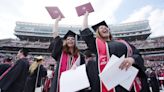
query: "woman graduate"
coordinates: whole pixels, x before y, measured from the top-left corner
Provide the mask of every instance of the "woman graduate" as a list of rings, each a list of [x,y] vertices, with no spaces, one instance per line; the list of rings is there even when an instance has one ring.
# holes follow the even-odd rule
[[[22,92],[35,92],[35,87],[40,87],[42,85],[43,79],[45,76],[46,78],[47,72],[46,67],[45,69],[43,65],[42,65],[44,61],[44,58],[41,56],[37,56],[36,58],[35,56],[33,63],[30,65],[29,70],[29,74],[26,81],[24,91]]]
[[[116,55],[117,57],[121,57],[122,55],[126,55],[126,57],[122,64],[120,65],[120,69],[127,69],[131,66],[133,65],[134,66],[139,70],[138,76],[136,77],[134,81],[133,86],[130,92],[149,92],[148,86],[144,83],[147,83],[146,76],[144,72],[145,70],[144,63],[142,58],[138,51],[138,50],[135,49],[135,47],[129,44],[125,41],[123,40],[119,40],[117,41],[112,39],[112,35],[111,34],[110,29],[107,24],[103,21],[91,27],[93,28],[93,29],[96,33],[96,39],[94,36],[92,32],[88,27],[88,12],[86,12],[86,14],[84,16],[83,27],[81,33],[81,35],[83,39],[86,43],[90,51],[92,51],[95,55],[96,53],[96,59],[97,63],[94,70],[97,70],[89,73],[91,84],[91,91],[94,92],[129,92],[121,86],[119,86],[119,85],[109,91],[105,88],[104,84],[100,81],[98,74],[102,72],[109,59],[112,54]],[[94,80],[92,79],[93,77],[94,79]]]
[[[58,29],[57,31],[58,25],[58,23],[61,19],[59,16],[56,20],[55,25],[53,29],[53,36],[54,38],[49,47],[49,49],[52,53],[52,57],[57,61],[57,67],[55,71],[56,71],[54,77],[50,90],[50,92],[60,92],[59,85],[60,81],[59,83],[61,73],[72,68],[72,66],[77,64],[78,65],[76,61],[79,56],[80,56],[80,60],[79,64],[81,64],[85,63],[83,57],[82,59],[82,55],[79,53],[79,49],[76,46],[75,38],[76,34],[73,32],[69,30],[65,35],[63,41],[62,39],[58,34]]]

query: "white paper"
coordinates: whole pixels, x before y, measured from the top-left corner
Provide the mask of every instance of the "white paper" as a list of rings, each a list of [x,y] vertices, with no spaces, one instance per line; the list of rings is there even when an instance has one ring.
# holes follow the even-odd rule
[[[119,58],[117,56],[113,55],[112,55],[109,60],[102,72],[103,72],[110,68],[114,63],[119,61],[120,63],[119,59],[120,61],[120,58],[123,59],[125,58],[125,55],[123,55]]]
[[[90,87],[89,81],[86,73],[86,68],[85,64],[79,66],[74,70],[72,69],[64,72],[61,74],[60,83],[60,92],[75,92],[82,89],[89,87]]]
[[[130,90],[131,87],[134,80],[138,73],[138,69],[136,69],[136,68],[132,66],[128,69],[130,69],[131,75],[125,79],[125,80],[120,83],[121,86],[128,90]]]
[[[103,70],[103,72],[99,74],[101,80],[104,84],[107,89],[109,90],[113,88],[121,83],[125,80],[130,76],[134,76],[130,73],[134,72],[133,69],[130,68],[127,70],[124,69],[124,70],[119,69],[120,64],[124,61],[124,56],[120,57],[122,58],[115,57],[117,56],[112,56],[110,59],[110,63],[105,66],[105,70]],[[126,84],[125,87],[127,87]],[[123,84],[124,86],[124,83]]]
[[[132,66],[129,68],[131,71],[131,75],[130,76],[126,76],[128,77],[123,81],[120,83],[121,86],[128,90],[130,90],[130,88],[138,72],[138,68],[137,70],[136,68]],[[107,64],[103,70],[102,72],[106,71],[106,70],[112,66],[115,62],[120,60],[117,56],[113,55],[110,57],[112,58]],[[126,56],[124,55],[120,58],[124,58]]]

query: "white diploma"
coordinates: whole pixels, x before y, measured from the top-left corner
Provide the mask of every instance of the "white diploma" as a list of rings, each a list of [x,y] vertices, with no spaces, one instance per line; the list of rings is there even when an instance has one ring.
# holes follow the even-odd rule
[[[120,84],[122,86],[126,88],[127,89],[129,89],[138,71],[137,70],[137,69],[132,66],[127,70],[123,69],[124,70],[119,69],[120,64],[123,62],[125,58],[124,55],[120,58],[116,57],[118,56],[112,55],[109,61],[102,72],[99,74],[100,78],[100,79],[104,84],[107,89],[110,90]],[[127,81],[128,78],[132,78],[131,79]]]
[[[89,81],[87,75],[86,71],[86,67],[84,63],[83,65],[81,65],[77,67],[75,68],[77,69],[71,69],[66,71],[61,74],[60,83],[60,92],[75,92],[81,90],[85,88],[90,87]]]

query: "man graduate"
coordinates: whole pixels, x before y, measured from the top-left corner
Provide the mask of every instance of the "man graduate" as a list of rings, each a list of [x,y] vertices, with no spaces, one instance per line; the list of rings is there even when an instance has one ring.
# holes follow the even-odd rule
[[[18,59],[14,65],[13,65],[4,72],[0,77],[0,88],[2,92],[22,92],[24,87],[27,76],[28,75],[29,63],[26,57],[28,54],[28,53],[27,49],[23,49],[25,48],[21,49],[18,52],[17,57]]]

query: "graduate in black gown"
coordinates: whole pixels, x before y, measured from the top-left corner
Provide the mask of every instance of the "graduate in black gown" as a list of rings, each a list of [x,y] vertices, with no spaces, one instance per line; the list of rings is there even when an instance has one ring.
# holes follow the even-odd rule
[[[79,50],[76,45],[76,41],[75,38],[76,34],[73,32],[69,30],[65,35],[63,40],[58,34],[58,22],[61,20],[60,15],[56,20],[55,25],[53,29],[53,36],[54,38],[49,47],[49,49],[52,53],[52,57],[57,61],[57,68],[56,68],[52,84],[50,90],[50,92],[60,92],[59,86],[59,82],[61,73],[70,69],[74,67],[75,64],[75,67],[81,64],[85,63],[83,58],[81,57],[84,57],[80,54]],[[80,62],[76,62],[76,61],[79,56],[80,56]]]
[[[6,71],[0,76],[0,87],[2,91],[3,92],[22,92],[25,84],[26,79],[28,74],[29,64],[28,59],[25,57],[29,54],[28,53],[27,49],[23,49],[25,48],[21,49],[18,52],[17,57],[18,59],[14,65],[13,65]]]
[[[39,57],[35,57],[33,63],[30,65],[29,70],[29,74],[26,81],[24,91],[22,92],[34,92],[35,91],[36,81],[37,76],[38,76],[37,83],[37,87],[40,87],[43,83],[43,78],[45,78],[47,74],[47,71],[45,67],[44,69],[44,66],[42,64],[44,60],[45,59],[41,56],[37,56]],[[38,73],[38,68],[39,70],[39,76],[37,75]]]
[[[116,55],[118,57],[122,57],[120,56],[125,55],[126,57],[122,64],[120,65],[120,69],[128,69],[131,65],[135,66],[138,70],[139,68],[139,72],[137,76],[134,81],[133,86],[130,92],[145,92],[149,92],[149,90],[147,82],[147,78],[145,72],[144,62],[138,50],[133,46],[127,43],[126,41],[122,40],[114,40],[112,39],[112,35],[110,31],[110,29],[107,24],[103,21],[91,27],[93,28],[93,29],[96,33],[96,38],[95,38],[93,33],[88,27],[88,17],[89,13],[87,11],[86,14],[84,16],[83,27],[81,32],[80,32],[83,39],[86,43],[90,51],[92,51],[96,56],[96,64],[94,68],[94,65],[91,65],[90,69],[94,70],[93,72],[90,70],[88,70],[90,78],[91,78],[90,81],[92,81],[91,86],[91,92],[129,92],[129,91],[118,85],[118,86],[109,91],[108,91],[104,85],[100,80],[98,74],[101,73],[107,63],[109,59],[112,54]]]

